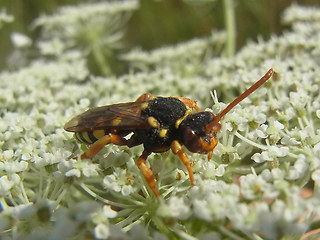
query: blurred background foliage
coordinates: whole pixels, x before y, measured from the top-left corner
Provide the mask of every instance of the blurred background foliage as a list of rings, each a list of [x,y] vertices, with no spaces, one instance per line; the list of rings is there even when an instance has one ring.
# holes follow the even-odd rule
[[[140,0],[140,8],[136,11],[134,11],[132,17],[124,27],[125,32],[124,43],[124,47],[120,52],[126,52],[135,47],[140,47],[145,50],[149,50],[162,46],[179,43],[197,37],[209,36],[213,28],[219,30],[225,29],[223,5],[223,1],[219,0],[204,1],[200,0]],[[235,5],[236,37],[236,49],[240,49],[248,40],[256,41],[259,36],[266,40],[273,34],[280,34],[286,27],[281,22],[281,14],[284,9],[292,3],[296,3],[304,5],[320,5],[319,0],[236,0]],[[7,13],[13,15],[15,19],[13,22],[4,25],[1,30],[0,39],[0,69],[8,69],[6,61],[13,49],[10,37],[11,32],[17,32],[25,34],[35,40],[39,37],[39,29],[31,30],[31,25],[36,18],[42,14],[53,14],[60,7],[66,5],[74,5],[84,3],[90,3],[90,1],[78,0],[48,0],[44,1],[40,0],[1,0],[0,5],[0,9],[5,8]],[[125,64],[115,57],[110,64],[114,73],[119,75],[126,71]],[[102,74],[91,65],[90,68],[94,74]]]

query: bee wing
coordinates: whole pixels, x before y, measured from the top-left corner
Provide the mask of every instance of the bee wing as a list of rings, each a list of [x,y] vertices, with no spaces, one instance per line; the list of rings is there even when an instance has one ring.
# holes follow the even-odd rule
[[[149,128],[146,118],[141,116],[141,104],[146,103],[142,101],[137,102],[133,102],[116,104],[106,106],[98,107],[90,109],[83,113],[73,118],[65,124],[64,128],[66,131],[73,132],[89,131],[101,129],[126,130],[142,129]]]

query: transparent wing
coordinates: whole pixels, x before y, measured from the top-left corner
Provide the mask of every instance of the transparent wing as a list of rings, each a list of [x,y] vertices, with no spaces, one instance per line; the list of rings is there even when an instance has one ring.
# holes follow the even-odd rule
[[[146,102],[141,101],[137,102],[133,102],[116,104],[106,106],[98,107],[90,109],[83,113],[73,118],[65,124],[64,129],[67,131],[74,132],[89,131],[101,129],[120,130],[126,130],[145,129],[150,127],[145,118],[141,116],[141,105]]]

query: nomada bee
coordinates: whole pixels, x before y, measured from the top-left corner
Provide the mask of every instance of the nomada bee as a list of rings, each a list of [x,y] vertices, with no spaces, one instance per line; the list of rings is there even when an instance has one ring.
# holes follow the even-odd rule
[[[80,159],[91,158],[94,156],[107,144],[124,145],[132,147],[143,144],[144,150],[136,162],[137,166],[141,171],[155,196],[159,196],[156,184],[156,180],[151,170],[146,163],[148,156],[153,152],[164,152],[171,149],[174,154],[178,156],[187,169],[192,187],[194,184],[194,179],[189,158],[182,148],[183,144],[190,152],[208,154],[208,160],[212,158],[213,150],[218,143],[217,134],[221,128],[220,120],[235,106],[258,88],[270,78],[274,71],[272,67],[263,77],[228,105],[226,108],[216,115],[208,111],[200,111],[195,101],[191,99],[183,97],[160,97],[154,96],[148,93],[142,95],[134,102],[116,104],[93,108],[73,118],[65,124],[64,129],[70,132],[74,132],[77,140],[84,143],[92,144],[88,150],[81,155]],[[129,140],[125,137],[131,134]]]

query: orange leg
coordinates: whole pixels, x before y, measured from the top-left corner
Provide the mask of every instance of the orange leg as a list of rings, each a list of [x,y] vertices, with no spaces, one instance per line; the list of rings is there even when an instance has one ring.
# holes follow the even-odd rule
[[[200,112],[200,110],[198,106],[197,107],[197,102],[194,100],[184,97],[174,97],[176,98],[183,102],[187,107],[194,109],[198,112]]]
[[[81,159],[90,158],[94,157],[104,146],[110,143],[112,143],[116,145],[128,145],[128,140],[127,140],[121,136],[115,134],[109,133],[109,134],[104,136],[92,144],[89,149],[80,156]]]
[[[208,154],[208,161],[210,161],[213,155],[213,150],[211,150]]]
[[[136,163],[138,167],[141,171],[145,178],[149,186],[153,192],[156,197],[160,196],[156,188],[156,180],[151,170],[146,164],[146,160],[147,158],[151,153],[144,151],[137,161]]]
[[[178,156],[187,169],[189,174],[190,182],[191,180],[191,185],[194,186],[194,182],[193,173],[191,168],[191,164],[189,159],[183,150],[181,144],[176,140],[174,140],[171,144],[171,149],[174,154],[178,155]]]

